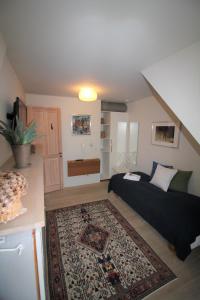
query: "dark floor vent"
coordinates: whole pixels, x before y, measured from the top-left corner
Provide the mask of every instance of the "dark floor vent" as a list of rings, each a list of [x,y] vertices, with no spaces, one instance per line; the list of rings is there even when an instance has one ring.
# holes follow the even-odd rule
[[[101,101],[101,111],[105,111],[118,112],[126,112],[127,110],[127,105],[124,103],[113,102]]]

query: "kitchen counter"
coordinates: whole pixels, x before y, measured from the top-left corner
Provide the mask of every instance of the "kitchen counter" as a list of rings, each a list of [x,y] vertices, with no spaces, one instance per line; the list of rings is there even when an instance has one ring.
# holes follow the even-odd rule
[[[43,161],[42,157],[37,154],[31,154],[31,164],[29,167],[21,169],[14,169],[14,162],[13,158],[6,162],[0,169],[2,171],[10,170],[14,170],[24,175],[28,183],[27,194],[21,198],[24,208],[27,208],[27,210],[24,214],[17,217],[16,219],[9,221],[5,224],[1,223],[0,226],[0,236],[12,234],[23,231],[27,231],[27,230],[40,228],[45,226],[44,201],[44,193],[43,170]]]

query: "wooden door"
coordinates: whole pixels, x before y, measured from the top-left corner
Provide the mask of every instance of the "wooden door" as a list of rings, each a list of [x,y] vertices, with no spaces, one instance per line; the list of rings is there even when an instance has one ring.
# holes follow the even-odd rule
[[[60,113],[59,109],[52,108],[48,108],[46,115],[46,154],[44,162],[45,187],[45,192],[48,192],[58,190],[62,188],[62,151],[61,146],[60,123]]]
[[[60,111],[58,108],[50,108],[32,107],[28,107],[28,121],[35,120],[37,124],[37,130],[39,135],[42,135],[34,143],[42,154],[44,158],[44,174],[45,192],[49,192],[61,189],[63,187],[62,164],[62,150],[61,146]]]
[[[32,144],[36,145],[37,147],[37,151],[41,153],[44,158],[46,154],[46,112],[44,108],[36,107],[28,107],[27,114],[27,121],[28,123],[32,121],[33,120],[35,120],[37,124],[37,131],[38,137]]]

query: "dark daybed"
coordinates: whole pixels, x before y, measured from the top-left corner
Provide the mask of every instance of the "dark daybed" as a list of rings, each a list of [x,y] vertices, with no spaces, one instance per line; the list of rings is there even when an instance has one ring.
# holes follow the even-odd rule
[[[139,172],[135,173],[142,176],[140,182],[123,179],[124,174],[118,174],[113,176],[110,180],[108,188],[108,192],[113,191],[125,201],[150,224],[165,238],[175,247],[177,256],[183,261],[191,252],[190,244],[194,242],[197,236],[200,235],[200,198],[196,196],[187,193],[170,191],[166,192],[163,191],[159,188],[149,183],[150,177],[146,174]]]

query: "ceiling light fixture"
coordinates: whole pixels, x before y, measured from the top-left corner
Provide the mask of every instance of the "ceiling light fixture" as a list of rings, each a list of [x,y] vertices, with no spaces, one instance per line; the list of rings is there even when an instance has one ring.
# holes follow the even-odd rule
[[[89,102],[96,101],[97,99],[97,91],[96,93],[95,89],[91,88],[81,88],[79,94],[79,99],[82,101]]]

